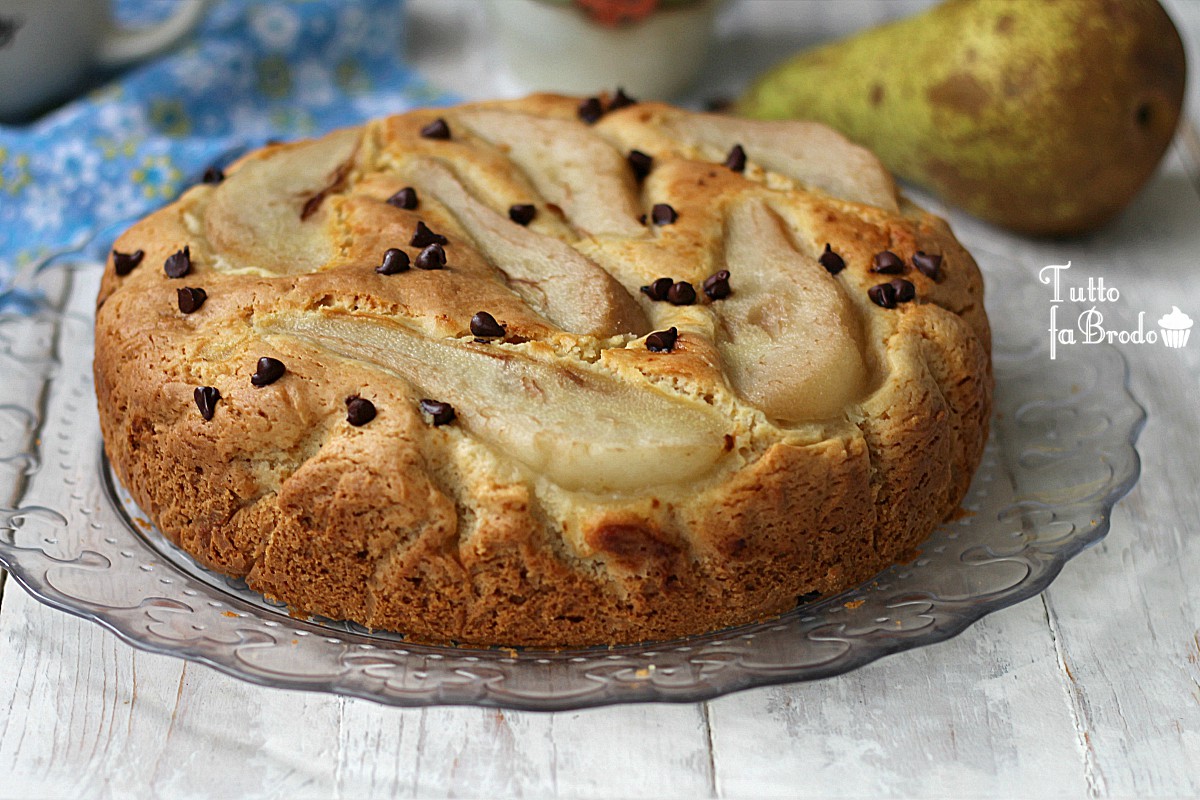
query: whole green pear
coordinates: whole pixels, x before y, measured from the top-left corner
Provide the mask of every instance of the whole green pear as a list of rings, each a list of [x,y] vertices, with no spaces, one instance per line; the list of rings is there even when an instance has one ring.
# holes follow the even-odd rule
[[[893,171],[983,219],[1020,232],[1042,235],[1080,234],[1104,224],[1128,204],[1151,175],[1173,137],[1184,96],[1186,64],[1180,35],[1157,0],[950,0],[931,10],[803,53],[764,74],[735,105],[735,113],[766,119],[801,118],[823,121],[876,152]]]

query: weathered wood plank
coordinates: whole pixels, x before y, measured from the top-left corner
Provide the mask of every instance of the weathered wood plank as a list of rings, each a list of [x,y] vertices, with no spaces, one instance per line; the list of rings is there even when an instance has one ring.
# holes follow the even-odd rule
[[[485,709],[441,708],[399,711],[360,701],[345,701],[340,731],[346,756],[340,759],[337,789],[339,797],[386,796],[471,796],[484,792],[493,796],[632,797],[708,797],[713,793],[706,737],[700,706],[643,705],[550,714],[523,713]],[[357,762],[364,753],[374,754],[368,763]]]
[[[1112,533],[1098,548],[1080,557],[1079,569],[1067,571],[1045,595],[1073,697],[1091,753],[1091,781],[1096,792],[1113,796],[1200,795],[1200,590],[1195,579],[1200,572],[1200,497],[1195,490],[1200,480],[1200,344],[1194,332],[1186,348],[1173,350],[1162,345],[1120,345],[1130,362],[1132,390],[1148,411],[1148,421],[1138,446],[1143,457],[1141,481],[1116,511]],[[1144,311],[1148,330],[1175,305],[1200,322],[1200,273],[1195,265],[1200,246],[1200,197],[1194,177],[1200,173],[1200,163],[1183,149],[1176,149],[1147,191],[1117,223],[1089,240],[1077,266],[1104,277],[1122,293],[1111,314],[1122,327],[1135,328],[1138,312]]]
[[[13,796],[204,797],[232,796],[264,798],[478,795],[596,797],[701,797],[713,795],[705,732],[700,706],[640,706],[546,715],[466,708],[392,709],[363,701],[262,689],[195,665],[134,651],[97,627],[44,607],[19,592],[0,627],[0,704],[9,711],[0,717],[0,796]]]
[[[1084,778],[1042,605],[1036,599],[993,615],[947,643],[890,657],[854,673],[818,683],[780,687],[723,698],[712,703],[714,756],[721,796],[964,796],[1009,797],[1060,796],[1083,792]]]
[[[98,627],[41,606],[18,591],[0,629],[0,701],[9,712],[0,718],[0,797],[230,797],[283,798],[332,796],[337,758],[338,698],[262,689],[181,660],[137,652]]]

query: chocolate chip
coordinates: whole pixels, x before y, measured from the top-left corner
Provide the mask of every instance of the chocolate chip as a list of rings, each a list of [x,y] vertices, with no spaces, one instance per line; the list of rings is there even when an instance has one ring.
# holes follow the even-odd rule
[[[366,424],[373,420],[378,412],[372,402],[357,395],[345,398],[347,410],[347,422],[352,425],[358,427]]]
[[[871,271],[876,273],[893,274],[904,272],[904,263],[902,259],[894,253],[888,250],[885,250],[875,254],[872,261]]]
[[[678,213],[668,204],[661,203],[653,205],[651,216],[652,221],[657,225],[666,225],[674,223],[678,217]]]
[[[203,184],[217,184],[222,182],[226,178],[223,170],[215,166],[210,166],[204,170],[201,180]]]
[[[720,270],[704,280],[702,287],[706,296],[713,300],[718,300],[723,299],[729,296],[731,292],[731,288],[729,284],[730,274],[728,270]]]
[[[910,281],[898,278],[888,281],[895,293],[895,302],[899,303],[911,301],[915,298],[915,287]]]
[[[144,256],[144,252],[141,248],[131,253],[125,253],[115,250],[112,251],[114,270],[117,276],[124,276],[128,274],[142,262]]]
[[[439,118],[421,128],[420,136],[424,138],[443,140],[447,140],[451,138],[451,134],[449,126],[443,118]]]
[[[408,210],[413,210],[417,208],[419,200],[416,190],[412,187],[404,187],[388,198],[387,203],[398,208]]]
[[[896,288],[890,283],[883,283],[868,288],[868,297],[877,305],[887,309],[894,308],[896,304]]]
[[[410,242],[410,246],[423,248],[433,244],[445,245],[449,242],[446,237],[436,233],[429,229],[423,221],[418,221],[416,229]]]
[[[744,171],[746,160],[746,155],[744,150],[740,144],[735,144],[729,152],[725,160],[724,165],[731,170],[740,173]]]
[[[917,270],[934,281],[940,280],[940,268],[942,261],[942,256],[937,254],[928,254],[923,251],[918,250],[912,257],[912,261]]]
[[[410,257],[406,251],[396,248],[391,248],[384,252],[381,264],[375,268],[376,272],[383,275],[391,275],[408,271],[410,267]]]
[[[483,311],[479,311],[470,319],[470,328],[471,332],[474,336],[487,339],[490,338],[499,338],[505,336],[505,329],[490,313]]]
[[[845,263],[843,258],[832,250],[830,244],[826,243],[824,252],[819,257],[819,262],[831,275],[835,275],[842,271],[845,267]]]
[[[646,338],[645,342],[647,350],[654,352],[669,352],[673,350],[678,336],[678,331],[674,326],[665,331],[657,331],[652,333]]]
[[[255,372],[250,379],[253,386],[260,387],[269,385],[275,382],[285,374],[286,370],[285,365],[280,361],[274,358],[264,356],[258,359]]]
[[[625,93],[623,88],[618,87],[615,95],[609,104],[608,111],[614,111],[636,104],[638,101]]]
[[[681,281],[673,284],[667,292],[667,301],[674,305],[690,305],[695,303],[697,296],[694,288],[689,282]]]
[[[799,596],[796,598],[798,606],[809,603],[819,598],[821,595],[819,591],[812,591]]]
[[[428,399],[420,399],[419,406],[422,412],[430,417],[430,422],[435,426],[439,426],[447,424],[453,421],[456,415],[454,409],[449,403]]]
[[[167,276],[174,279],[183,277],[189,273],[191,269],[190,248],[186,245],[182,250],[178,251],[167,258],[164,263],[164,270]]]
[[[177,301],[179,310],[185,314],[190,314],[200,309],[206,300],[207,295],[204,289],[196,287],[185,287],[177,290]]]
[[[204,420],[209,421],[213,418],[217,402],[221,399],[221,393],[215,387],[207,386],[197,387],[194,391],[194,400]]]
[[[630,151],[627,156],[627,160],[632,170],[637,181],[642,181],[649,174],[653,167],[653,157],[641,151],[635,149]]]
[[[442,245],[436,243],[426,246],[417,256],[414,263],[416,267],[425,270],[435,270],[444,268],[446,264],[446,255]]]
[[[508,212],[510,220],[519,225],[526,226],[535,218],[537,209],[534,205],[528,204],[515,204],[510,207]]]
[[[593,124],[603,116],[604,111],[599,97],[589,97],[582,101],[577,108],[577,113],[580,119],[589,124]]]
[[[651,284],[640,287],[641,292],[645,294],[653,301],[663,301],[667,299],[668,292],[675,283],[671,278],[664,277],[654,280]]]

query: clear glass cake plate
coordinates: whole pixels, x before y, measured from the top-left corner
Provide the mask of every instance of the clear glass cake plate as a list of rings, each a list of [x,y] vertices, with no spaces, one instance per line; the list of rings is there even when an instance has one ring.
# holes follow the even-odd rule
[[[1128,389],[1126,364],[1117,349],[1104,345],[1060,349],[1050,360],[1046,299],[1034,276],[1035,267],[976,252],[987,271],[997,390],[990,442],[959,517],[934,530],[914,562],[893,567],[857,589],[806,605],[775,619],[686,639],[638,646],[552,651],[436,647],[338,621],[293,618],[237,581],[209,572],[158,534],[115,481],[103,458],[91,380],[91,313],[98,267],[51,270],[39,277],[42,302],[0,313],[0,563],[35,599],[102,625],[136,648],[189,659],[257,684],[359,697],[393,705],[467,704],[531,710],[560,710],[626,702],[659,701],[692,702],[756,686],[818,679],[847,672],[885,655],[946,640],[985,615],[1040,593],[1069,559],[1106,535],[1113,506],[1136,482],[1140,467],[1134,445],[1145,415]]]

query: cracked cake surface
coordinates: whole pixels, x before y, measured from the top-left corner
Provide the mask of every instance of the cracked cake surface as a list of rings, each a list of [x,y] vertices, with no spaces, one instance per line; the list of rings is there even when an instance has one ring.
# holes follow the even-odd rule
[[[349,620],[429,641],[558,647],[665,639],[770,617],[808,597],[846,590],[912,554],[934,526],[956,511],[982,453],[991,405],[990,342],[978,269],[944,222],[905,200],[874,156],[814,122],[752,122],[649,103],[584,105],[574,98],[541,96],[410,112],[308,141],[267,146],[133,226],[114,245],[97,300],[95,379],[106,452],[122,483],[164,534],[203,562],[304,613]]]

